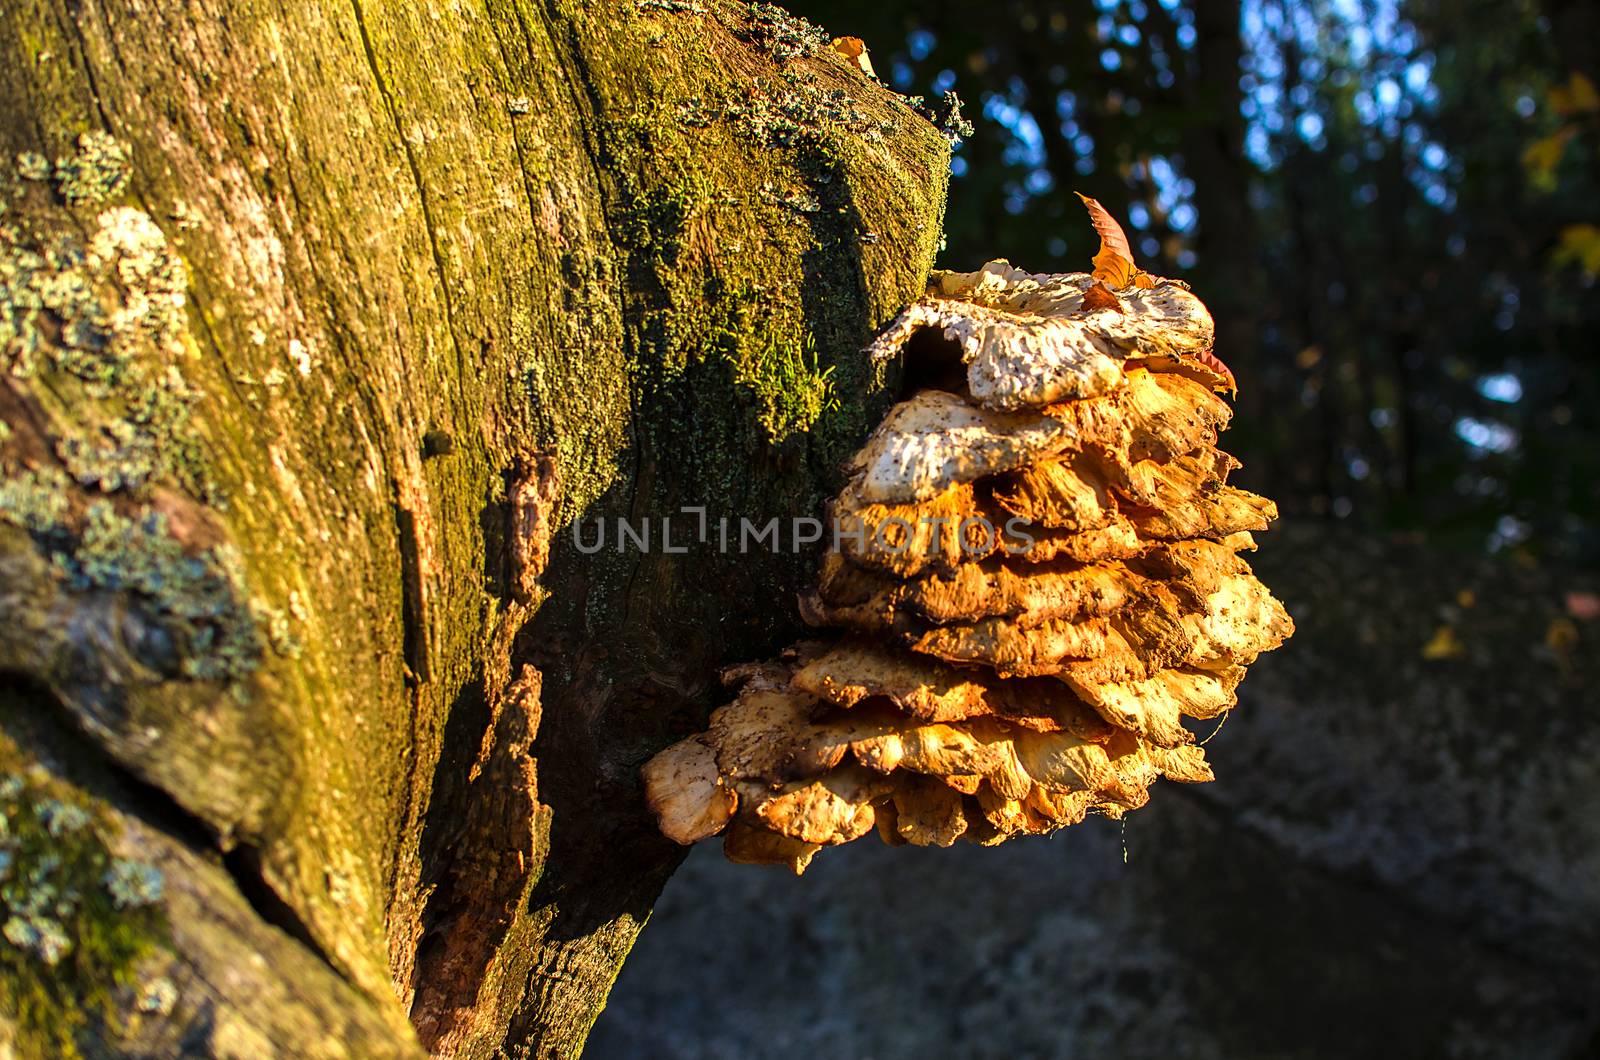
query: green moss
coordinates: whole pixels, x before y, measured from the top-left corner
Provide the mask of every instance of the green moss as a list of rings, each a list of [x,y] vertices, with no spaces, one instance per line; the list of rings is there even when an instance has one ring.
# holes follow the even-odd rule
[[[674,466],[672,490],[696,503],[787,511],[810,507],[812,485],[827,480],[887,403],[882,380],[859,354],[872,329],[921,287],[921,267],[898,264],[907,253],[925,268],[937,239],[944,164],[942,148],[923,119],[828,53],[828,34],[765,3],[709,5],[703,22],[675,4],[643,3],[635,29],[618,32],[619,45],[640,50],[619,64],[656,73],[656,93],[645,99],[634,93],[643,73],[620,84],[596,80],[599,167],[607,174],[606,216],[618,255],[598,297],[620,300],[625,379],[631,405],[625,433],[647,460]],[[617,482],[614,468],[554,432],[565,488],[586,499]],[[719,32],[729,31],[775,59],[742,64],[738,77],[677,76],[707,63],[727,67]],[[571,311],[582,316],[589,292],[574,279],[591,271],[591,263],[562,261]],[[528,391],[536,411],[558,397],[536,363],[528,369]],[[751,475],[751,460],[772,461],[761,477]]]
[[[676,264],[681,250],[684,232],[692,218],[703,212],[712,199],[714,188],[703,173],[692,172],[643,192],[636,191],[633,180],[624,177],[625,206],[620,215],[619,233],[625,245],[648,257],[655,267],[666,268]]]
[[[687,385],[686,371],[710,363],[726,368],[719,385],[732,398],[725,403],[733,417],[751,417],[774,446],[808,429],[837,404],[830,368],[819,367],[815,337],[803,326],[803,313],[792,293],[761,286],[742,273],[743,253],[728,252],[729,226],[722,223],[747,210],[747,202],[719,190],[706,170],[681,168],[688,152],[667,113],[652,112],[609,123],[607,144],[619,163],[623,207],[618,213],[618,240],[628,249],[632,274],[650,279],[648,304],[631,320],[632,383],[648,399]],[[762,198],[803,216],[823,210],[814,192],[783,192],[771,181],[762,186]],[[699,386],[696,401],[704,412],[714,396]],[[665,158],[671,168],[664,178],[647,167]],[[793,238],[804,246],[811,232],[796,232]]]
[[[160,904],[164,880],[159,870],[147,863],[113,856],[103,839],[112,825],[100,809],[37,767],[29,768],[14,743],[0,738],[0,1009],[15,1025],[19,1055],[79,1056],[74,1034],[92,1021],[113,1022],[117,991],[134,985],[136,963],[163,943],[168,930]],[[161,980],[146,984],[139,995],[142,1008],[147,995],[172,1006],[171,983]]]
[[[771,310],[772,299],[764,298],[759,290],[747,286],[724,292],[721,282],[707,284],[708,325],[704,337],[704,350],[728,364],[733,382],[754,397],[757,405],[757,418],[770,443],[777,445],[796,434],[810,430],[824,413],[839,408],[832,378],[834,367],[819,368],[813,336],[781,310]]]
[[[762,407],[760,421],[772,444],[780,444],[792,435],[810,430],[825,413],[840,407],[830,379],[834,367],[818,370],[814,345],[807,336],[802,346],[771,343],[736,367],[735,381],[751,391]]]

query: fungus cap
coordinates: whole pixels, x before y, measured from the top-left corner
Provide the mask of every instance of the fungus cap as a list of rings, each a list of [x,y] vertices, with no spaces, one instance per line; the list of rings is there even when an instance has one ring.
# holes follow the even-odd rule
[[[1213,385],[1222,385],[1222,377],[1199,362],[1185,359],[1211,348],[1215,326],[1205,306],[1185,286],[1170,280],[1120,295],[1121,312],[1085,311],[1084,294],[1095,282],[1088,273],[1030,274],[998,259],[971,273],[936,272],[928,295],[907,308],[867,349],[875,360],[890,360],[919,333],[930,330],[959,349],[971,397],[982,407],[1002,411],[1099,396],[1125,385],[1125,367],[1142,362],[1183,369]]]

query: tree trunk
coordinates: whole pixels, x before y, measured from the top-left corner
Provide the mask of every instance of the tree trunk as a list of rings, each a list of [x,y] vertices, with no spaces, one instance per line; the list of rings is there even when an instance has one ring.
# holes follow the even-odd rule
[[[1196,41],[1180,90],[1187,121],[1183,123],[1182,147],[1185,172],[1194,182],[1194,203],[1200,216],[1195,248],[1209,275],[1228,278],[1206,294],[1217,324],[1216,348],[1240,378],[1261,378],[1269,369],[1260,354],[1260,311],[1263,283],[1249,190],[1255,169],[1245,154],[1246,123],[1243,117],[1241,10],[1240,0],[1214,0],[1194,5]],[[1261,396],[1266,388],[1248,387],[1239,397],[1241,422],[1260,424],[1267,419]]]
[[[812,514],[889,395],[858,352],[871,333],[921,289],[940,236],[948,146],[932,125],[775,9],[705,0],[296,3],[18,0],[0,18],[0,692],[1,762],[40,795],[87,801],[110,853],[153,863],[166,877],[160,914],[128,968],[61,961],[0,982],[10,1034],[25,1043],[45,1013],[88,1054],[575,1056],[679,851],[653,832],[638,798],[637,764],[704,721],[719,664],[767,654],[794,634],[793,592],[807,567],[787,520]],[[781,549],[738,550],[738,519],[781,519]],[[626,517],[655,547],[619,550],[614,520]],[[569,532],[580,519],[586,543],[605,527],[607,547],[586,555]],[[146,988],[165,979],[178,989],[166,1006]]]

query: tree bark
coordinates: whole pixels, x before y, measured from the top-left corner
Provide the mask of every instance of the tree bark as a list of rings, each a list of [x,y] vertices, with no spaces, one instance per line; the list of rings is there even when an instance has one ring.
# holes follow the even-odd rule
[[[636,767],[705,719],[719,665],[768,653],[795,633],[794,591],[807,568],[786,520],[811,514],[890,395],[858,352],[872,332],[921,290],[940,236],[949,146],[923,118],[775,10],[714,0],[262,3],[21,0],[0,13],[0,533],[0,721],[20,756],[104,811],[110,848],[137,852],[165,872],[165,928],[133,976],[171,978],[178,1000],[162,1018],[132,1014],[134,990],[76,1032],[85,1054],[575,1056],[679,851],[653,831],[639,801]],[[718,517],[783,520],[780,552],[717,547]],[[583,553],[568,532],[628,517],[656,547]]]

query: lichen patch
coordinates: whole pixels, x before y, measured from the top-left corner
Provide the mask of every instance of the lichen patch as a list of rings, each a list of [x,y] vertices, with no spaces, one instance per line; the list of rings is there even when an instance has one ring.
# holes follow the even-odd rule
[[[163,942],[166,930],[162,901],[165,882],[161,870],[144,861],[116,856],[107,847],[108,818],[94,805],[35,767],[27,764],[11,740],[0,738],[0,1012],[12,1025],[21,1055],[78,1056],[73,1034],[89,1021],[112,1019],[117,992],[134,978],[139,961]],[[142,1009],[160,1016],[177,1002],[171,981],[141,983]]]
[[[130,592],[173,647],[175,672],[191,679],[234,680],[256,669],[267,646],[293,652],[294,639],[282,614],[250,599],[240,557],[184,496],[214,500],[215,486],[192,418],[202,394],[185,376],[195,350],[188,329],[188,270],[154,218],[135,206],[103,203],[127,187],[127,147],[104,133],[87,133],[73,155],[57,159],[47,176],[29,159],[18,160],[23,177],[48,184],[29,193],[59,196],[86,227],[52,221],[59,206],[47,205],[23,220],[0,223],[0,372],[38,382],[27,389],[35,402],[27,459],[0,458],[0,520],[27,530],[68,590]]]

